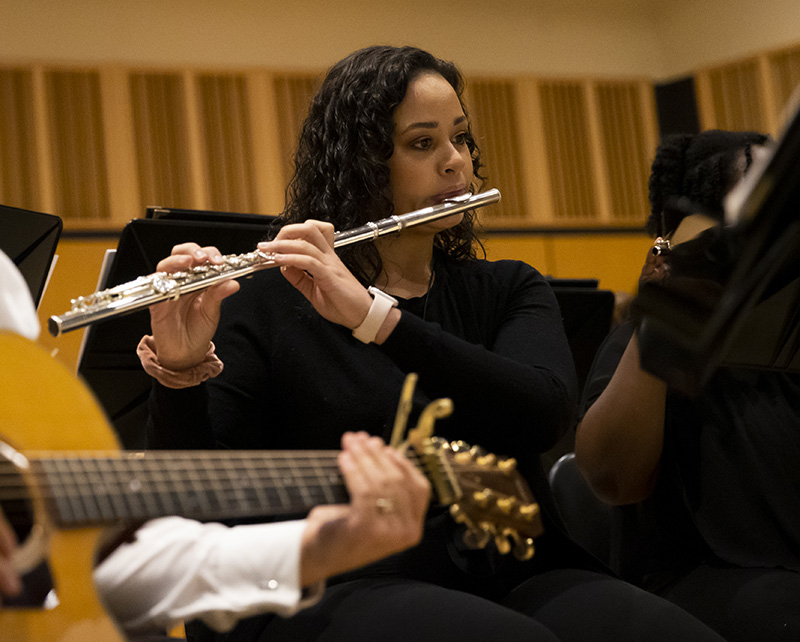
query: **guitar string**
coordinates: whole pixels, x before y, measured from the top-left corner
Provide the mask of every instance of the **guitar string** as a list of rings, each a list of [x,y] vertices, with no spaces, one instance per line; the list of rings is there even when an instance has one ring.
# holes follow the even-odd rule
[[[264,458],[252,454],[231,458],[204,454],[201,458],[209,462],[224,462],[226,466],[212,470],[199,471],[196,460],[189,458],[184,452],[183,457],[168,456],[103,458],[78,456],[55,459],[39,458],[31,460],[32,468],[26,472],[36,478],[69,477],[71,485],[79,487],[97,487],[96,477],[107,480],[99,483],[123,486],[117,492],[130,492],[133,483],[138,491],[164,490],[161,484],[184,485],[195,483],[215,483],[228,486],[228,490],[241,489],[245,476],[251,485],[255,483],[265,490],[287,489],[286,467],[291,474],[287,478],[296,483],[317,482],[311,485],[329,485],[333,480],[338,487],[343,481],[338,466],[334,463],[335,454],[321,458],[317,455],[306,455],[307,460],[316,457],[312,466],[300,467],[291,462],[282,468],[275,460],[265,463]],[[28,493],[8,494],[10,489],[26,489],[24,482],[10,486],[3,478],[8,477],[20,478],[20,473],[9,461],[0,461],[0,500],[24,499]],[[439,461],[433,473],[446,474],[447,466],[460,473],[490,473],[486,466],[470,462],[449,462],[445,465]],[[251,474],[244,476],[238,474],[232,475],[231,464],[248,463]],[[42,464],[55,464],[60,465],[81,465],[79,470],[51,470]],[[282,456],[297,461],[297,453],[277,453],[276,460]],[[104,469],[85,470],[87,463],[104,465]],[[429,467],[415,460],[414,464],[425,473],[430,473]],[[281,480],[274,479],[280,473]],[[188,477],[179,475],[188,472]]]

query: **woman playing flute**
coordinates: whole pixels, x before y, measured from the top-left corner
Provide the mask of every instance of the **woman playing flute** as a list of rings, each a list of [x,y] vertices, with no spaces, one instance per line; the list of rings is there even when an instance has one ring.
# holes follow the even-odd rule
[[[443,202],[479,189],[481,160],[462,98],[462,79],[456,67],[416,48],[377,46],[355,52],[331,68],[311,106],[301,134],[282,229],[258,249],[275,254],[281,270],[267,270],[242,283],[231,281],[151,308],[152,334],[140,346],[147,370],[155,376],[148,443],[159,448],[335,448],[343,431],[359,428],[389,440],[403,379],[411,371],[419,374],[411,420],[432,399],[451,397],[455,412],[435,427],[439,436],[479,444],[492,452],[516,456],[542,508],[545,530],[530,561],[521,562],[488,550],[467,550],[460,529],[443,508],[431,508],[420,546],[331,581],[318,604],[287,619],[268,615],[241,621],[231,640],[505,640],[718,640],[715,635],[683,612],[610,576],[566,536],[552,503],[539,458],[576,419],[577,383],[556,300],[545,278],[521,261],[490,262],[477,256],[473,213],[460,214],[334,252],[334,232]],[[217,248],[179,245],[157,268],[170,272],[221,259]]]

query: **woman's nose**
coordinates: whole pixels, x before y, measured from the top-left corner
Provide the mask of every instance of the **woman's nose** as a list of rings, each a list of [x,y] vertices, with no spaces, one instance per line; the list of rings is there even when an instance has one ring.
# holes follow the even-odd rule
[[[458,171],[464,168],[466,160],[462,147],[450,143],[447,145],[442,167],[445,173],[450,172]]]

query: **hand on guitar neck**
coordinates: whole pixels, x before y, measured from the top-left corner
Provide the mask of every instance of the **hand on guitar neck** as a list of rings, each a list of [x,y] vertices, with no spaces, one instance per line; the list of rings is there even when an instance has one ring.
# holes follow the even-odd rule
[[[430,497],[430,484],[422,473],[401,453],[386,445],[378,437],[370,437],[365,433],[347,433],[342,438],[343,451],[339,456],[339,463],[350,497],[350,503],[345,505],[316,506],[309,514],[301,551],[301,585],[307,586],[338,573],[357,568],[417,544],[422,537],[423,521]]]

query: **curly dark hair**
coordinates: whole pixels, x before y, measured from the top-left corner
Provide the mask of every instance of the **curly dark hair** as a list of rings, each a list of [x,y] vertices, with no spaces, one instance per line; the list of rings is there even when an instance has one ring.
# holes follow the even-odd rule
[[[647,222],[647,232],[654,236],[667,234],[675,230],[685,214],[669,207],[671,200],[681,197],[688,199],[694,207],[720,220],[724,217],[723,198],[748,168],[752,159],[750,151],[753,145],[763,145],[769,140],[769,136],[756,132],[739,132],[719,130],[708,130],[698,134],[676,134],[665,137],[657,149],[652,165],[649,183],[650,216]]]
[[[340,230],[350,229],[394,214],[390,190],[388,161],[393,153],[394,112],[403,99],[411,81],[424,72],[438,73],[454,88],[463,108],[463,77],[455,65],[414,47],[372,46],[352,53],[330,69],[312,103],[302,128],[295,156],[295,171],[287,189],[287,204],[281,218],[284,223],[302,222],[310,218],[331,222]],[[467,212],[459,225],[436,234],[434,245],[456,260],[475,258],[475,245],[479,245],[474,230],[474,212]],[[342,247],[340,256],[349,269],[364,283],[373,283],[383,269],[380,255],[372,242]],[[476,191],[482,185],[480,152],[469,129],[467,144],[471,154],[474,178],[471,190]]]

